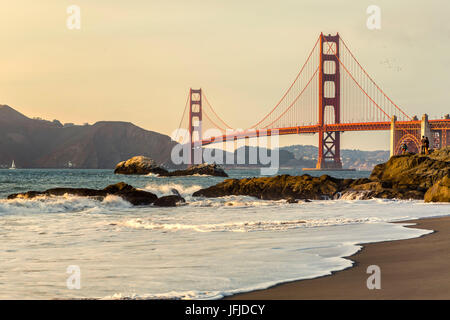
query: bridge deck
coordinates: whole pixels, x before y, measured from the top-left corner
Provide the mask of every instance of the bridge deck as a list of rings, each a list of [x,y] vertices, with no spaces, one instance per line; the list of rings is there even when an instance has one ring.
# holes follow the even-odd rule
[[[202,140],[202,147],[210,144],[230,141],[249,138],[260,137],[275,135],[282,135],[303,134],[318,133],[323,127],[323,131],[328,132],[361,131],[391,130],[391,121],[387,122],[377,122],[355,123],[328,124],[321,127],[319,124],[315,125],[305,126],[287,127],[263,130],[255,130],[239,131],[224,135],[208,138]],[[429,123],[432,130],[450,130],[450,119],[439,119],[437,120],[429,120]],[[420,129],[421,121],[417,120],[412,121],[397,121],[395,126],[399,129]]]

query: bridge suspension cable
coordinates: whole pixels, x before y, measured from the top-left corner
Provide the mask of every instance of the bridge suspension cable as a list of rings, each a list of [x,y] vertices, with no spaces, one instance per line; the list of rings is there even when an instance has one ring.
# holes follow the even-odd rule
[[[319,36],[314,45],[308,56],[306,61],[301,68],[294,80],[274,107],[271,111],[258,122],[248,128],[255,128],[271,115],[280,105],[281,103],[291,91],[294,85],[300,77],[300,76],[310,60],[319,42],[320,38],[320,36]]]
[[[291,128],[320,125],[319,116],[319,105],[323,105],[323,125],[334,124],[339,124],[360,125],[358,124],[384,122],[391,119],[395,114],[400,121],[412,119],[399,106],[392,101],[362,66],[339,35],[336,41],[324,41],[321,34],[317,39],[306,60],[293,80],[273,108],[258,121],[243,131],[249,132],[253,130]],[[203,117],[201,127],[202,133],[213,127],[222,132],[229,130],[237,131],[231,125],[220,117],[210,102],[204,91],[200,91],[203,103],[202,110]],[[336,112],[333,105],[329,106],[336,97],[340,100],[340,108]],[[189,101],[188,97],[181,121],[178,130],[182,127]],[[328,59],[322,60],[322,55],[327,56],[333,55],[333,61]],[[340,81],[336,81],[332,71],[334,67]],[[319,84],[319,71],[325,80]],[[328,48],[320,48],[321,44],[325,47],[324,42],[328,44]],[[336,70],[341,66],[343,71]]]
[[[319,67],[318,65],[315,71],[304,88],[303,88],[293,101],[286,109],[285,111],[278,116],[278,118],[277,118],[263,128],[264,129],[266,129],[272,125],[287,113],[298,100],[302,95],[308,87],[313,79],[315,78],[319,69]]]
[[[188,108],[190,96],[189,93],[188,93],[185,105],[182,116],[180,120],[179,125],[176,131],[176,136],[178,140],[179,138],[179,131],[182,127],[183,120],[186,120],[185,115]],[[183,139],[183,141],[184,143],[187,135],[187,132],[186,132]],[[184,129],[184,126],[183,127]]]
[[[380,111],[386,115],[388,119],[390,119],[390,115],[385,112],[369,95],[363,88],[355,78],[349,71],[346,66],[345,66],[337,55],[336,52],[331,45],[327,42],[326,42],[329,47],[339,62],[342,67],[344,67],[345,70],[351,78],[355,83],[362,91],[375,105]]]
[[[209,108],[212,112],[226,128],[230,129],[234,129],[226,123],[222,118],[218,116],[214,109],[207,98],[206,94],[202,91],[202,94],[204,99],[206,103],[205,107],[206,106],[210,107]]]
[[[225,131],[227,130],[222,127],[216,124],[216,122],[215,122],[209,117],[207,111],[206,113],[204,109],[203,114],[203,116],[205,116],[207,120],[213,124],[212,128],[219,129],[221,131]],[[205,128],[209,128],[209,126],[205,126]]]
[[[290,111],[292,107],[296,104],[299,99],[304,93],[309,86],[316,77],[318,73],[320,67],[320,63],[318,60],[317,65],[317,66],[314,71],[314,72],[307,82],[306,84],[296,97],[293,100],[289,105],[278,117],[268,124],[261,129],[267,129],[274,124]],[[311,106],[315,106],[315,102],[308,101],[308,102]],[[327,54],[330,53],[331,48],[327,49]],[[316,43],[313,50],[314,50],[317,45],[317,43]],[[314,98],[316,98],[316,96],[314,93]],[[292,88],[292,84],[291,86],[289,90]],[[299,78],[297,77],[296,81]],[[305,110],[301,110],[299,111],[303,111]]]
[[[400,111],[404,116],[410,120],[412,120],[412,118],[408,115],[395,103],[389,98],[386,94],[377,84],[372,78],[366,71],[359,62],[348,47],[347,45],[341,36],[340,35],[340,39],[342,43],[359,67],[364,73],[368,78],[373,85],[377,88],[390,103],[394,105],[396,109]]]

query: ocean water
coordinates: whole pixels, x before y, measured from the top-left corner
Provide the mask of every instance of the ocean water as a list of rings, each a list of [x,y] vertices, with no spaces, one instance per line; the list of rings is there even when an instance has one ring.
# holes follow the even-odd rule
[[[74,298],[151,299],[214,299],[235,293],[268,287],[275,284],[292,280],[313,278],[352,266],[352,262],[345,257],[357,252],[363,243],[418,237],[432,231],[410,228],[405,228],[405,224],[393,224],[389,222],[450,214],[450,204],[426,204],[422,201],[372,200],[339,200],[313,201],[309,203],[288,204],[283,201],[266,201],[244,196],[234,196],[211,199],[191,197],[192,193],[201,188],[220,182],[223,178],[201,176],[164,178],[153,176],[117,176],[110,170],[0,170],[0,299],[67,299]],[[102,201],[70,196],[6,200],[8,194],[33,190],[43,190],[53,187],[78,187],[101,188],[122,180],[134,186],[160,195],[169,194],[174,187],[186,198],[187,204],[175,208],[135,207],[115,196],[110,196]],[[71,289],[66,284],[71,274],[67,272],[69,265],[80,269],[80,289]],[[258,176],[260,170],[228,170],[229,175],[236,178]],[[333,172],[336,177],[367,177],[370,172]],[[280,170],[280,173],[303,174],[294,170]]]

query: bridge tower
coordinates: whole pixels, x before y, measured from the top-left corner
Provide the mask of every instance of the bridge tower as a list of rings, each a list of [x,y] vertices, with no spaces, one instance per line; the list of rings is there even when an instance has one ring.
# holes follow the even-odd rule
[[[189,134],[190,144],[189,165],[198,164],[203,163],[201,143],[202,137],[202,89],[194,89],[190,88],[189,101],[190,106],[189,113]]]
[[[319,141],[318,160],[316,166],[317,169],[342,169],[340,153],[340,132],[336,132],[326,131],[325,112],[327,108],[333,108],[334,114],[334,123],[340,123],[340,64],[337,58],[339,55],[339,36],[338,32],[335,36],[320,34],[320,54],[319,77],[319,123],[320,127],[319,134]],[[327,54],[330,45],[334,52]]]

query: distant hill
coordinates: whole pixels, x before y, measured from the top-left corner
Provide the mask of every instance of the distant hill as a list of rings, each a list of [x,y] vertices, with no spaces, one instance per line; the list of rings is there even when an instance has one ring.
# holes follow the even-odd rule
[[[150,157],[160,163],[170,160],[171,149],[176,143],[168,136],[155,132],[145,130],[128,122],[101,121],[91,125],[84,125],[62,124],[56,120],[52,122],[40,119],[31,119],[10,107],[5,105],[0,105],[0,166],[9,166],[14,159],[17,168],[65,168],[70,160],[76,168],[114,168],[117,163],[136,155],[142,155]]]
[[[261,162],[260,156],[260,152],[270,158],[272,150],[264,148],[252,147],[246,146],[238,148],[235,152],[229,152],[223,151],[223,158],[222,162],[225,168],[253,167],[259,167],[270,166],[266,164],[260,164],[264,162],[264,158]],[[278,154],[279,162],[279,166],[282,167],[302,168],[309,167],[315,167],[316,164],[315,161],[302,159],[300,158],[297,159],[291,151],[285,150],[280,149]],[[249,164],[251,158],[250,153],[255,157],[256,163]],[[226,163],[226,158],[233,159],[233,163]],[[211,150],[213,156],[215,152],[221,152],[217,148],[213,153]]]
[[[318,148],[310,145],[293,145],[279,148],[279,166],[283,168],[316,168]],[[344,168],[354,168],[358,170],[372,170],[375,165],[386,162],[390,156],[389,151],[380,150],[378,151],[367,151],[343,149],[341,152],[341,156]],[[267,166],[261,164],[259,156],[260,152],[269,156],[272,151],[264,148],[252,147],[245,146],[240,148],[233,153],[223,152],[223,158],[222,163],[225,163],[225,159],[235,159],[232,164],[225,164],[225,168],[248,167],[256,167]],[[249,164],[250,154],[256,155],[257,164]],[[237,159],[241,158],[241,163],[244,162],[247,164],[239,164]]]
[[[372,170],[375,165],[386,162],[390,156],[390,152],[385,150],[369,151],[354,150],[346,149],[342,149],[341,152],[342,163],[344,168],[354,168],[360,170]],[[295,157],[296,159],[306,161],[317,161],[318,148],[314,146],[308,145],[293,145],[280,148],[280,150],[290,151]]]

